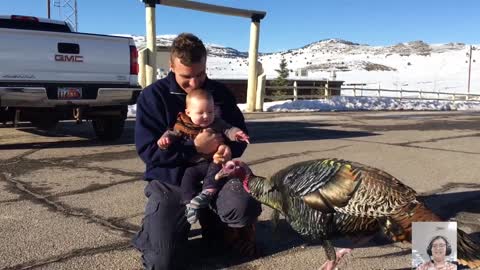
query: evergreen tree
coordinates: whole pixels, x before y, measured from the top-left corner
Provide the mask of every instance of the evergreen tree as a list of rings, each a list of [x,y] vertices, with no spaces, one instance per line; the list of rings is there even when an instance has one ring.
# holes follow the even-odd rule
[[[284,57],[283,59],[283,56],[279,65],[279,69],[275,69],[275,70],[278,74],[277,78],[272,82],[273,87],[274,86],[288,86],[288,82],[287,79],[289,75],[289,71],[287,67],[287,63]],[[277,96],[286,95],[286,89],[277,89],[272,92],[272,95]]]
[[[274,84],[277,86],[287,86],[288,82],[287,83],[287,79],[289,75],[289,71],[287,67],[287,63],[285,59],[286,58],[282,58],[280,63],[279,65],[279,69],[275,69],[275,70],[278,74],[277,78],[274,80]]]

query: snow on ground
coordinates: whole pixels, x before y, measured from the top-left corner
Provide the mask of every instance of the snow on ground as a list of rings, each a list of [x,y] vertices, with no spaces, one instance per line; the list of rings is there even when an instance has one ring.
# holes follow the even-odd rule
[[[480,111],[480,101],[447,101],[425,100],[404,100],[382,97],[357,97],[337,96],[330,99],[284,101],[268,102],[264,103],[264,111],[275,112],[289,112],[312,111],[341,111],[372,110],[376,111],[385,110],[390,110],[397,111],[402,110],[445,111],[460,110],[465,111],[469,110],[474,111]],[[129,107],[128,117],[135,117],[136,109],[136,104]],[[246,104],[238,104],[238,107],[245,112]]]
[[[421,41],[416,41],[386,46],[372,46],[365,44],[358,44],[348,41],[336,39],[326,39],[312,43],[300,48],[294,48],[280,52],[266,53],[261,53],[258,59],[261,63],[268,79],[274,79],[279,75],[275,70],[279,68],[280,61],[283,57],[287,62],[287,67],[290,71],[289,79],[315,80],[330,79],[332,71],[336,71],[336,80],[344,81],[344,85],[361,83],[365,84],[365,88],[377,88],[397,90],[416,90],[440,92],[451,92],[467,94],[468,90],[469,67],[471,67],[470,86],[470,94],[480,94],[480,66],[479,62],[480,44],[449,43],[441,44],[428,44]],[[210,44],[206,42],[209,53],[207,60],[207,73],[210,78],[246,79],[248,74],[248,54],[216,44]],[[157,44],[161,46],[168,46],[176,35],[157,35]],[[138,48],[145,48],[145,36],[123,35],[133,37]],[[298,70],[305,70],[305,76],[296,76]],[[469,63],[470,45],[473,45],[471,63]]]
[[[480,45],[473,46],[471,66],[469,61],[470,46],[462,43],[430,44],[418,41],[387,46],[375,46],[363,45],[335,39],[329,39],[312,43],[300,48],[288,50],[281,52],[261,54],[259,60],[268,79],[273,79],[279,75],[276,71],[282,58],[287,61],[287,67],[290,71],[289,79],[313,80],[330,78],[334,69],[336,73],[336,80],[344,81],[344,87],[348,88],[350,84],[364,84],[364,89],[416,90],[424,92],[430,91],[438,94],[422,93],[423,97],[444,99],[450,96],[441,93],[454,93],[465,96],[469,93],[478,101],[403,100],[391,98],[400,94],[385,91],[378,98],[376,92],[358,89],[363,97],[351,97],[356,95],[347,89],[342,90],[342,96],[324,100],[283,101],[265,104],[264,111],[336,111],[369,110],[480,110],[480,65],[477,61]],[[246,79],[248,72],[248,59],[244,53],[219,45],[207,44],[210,53],[207,59],[207,73],[210,78]],[[173,35],[157,36],[157,43],[167,45],[173,40]],[[144,46],[144,37],[134,36],[137,46]],[[297,70],[306,70],[307,75],[302,77],[296,75]],[[129,116],[135,116],[135,106],[129,108]],[[469,66],[471,67],[470,91],[468,91]],[[404,92],[403,97],[421,95],[412,93]],[[244,110],[246,104],[239,104],[240,109]]]
[[[417,90],[461,93],[466,94],[468,90],[468,73],[469,67],[467,54],[470,47],[463,45],[432,44],[428,53],[421,55],[414,53],[400,54],[391,52],[391,47],[351,46],[347,49],[342,49],[340,44],[336,44],[332,49],[326,48],[324,42],[320,42],[311,46],[286,52],[263,55],[258,57],[269,80],[276,78],[279,74],[274,70],[279,68],[280,59],[285,58],[287,62],[287,68],[292,71],[288,79],[323,79],[330,78],[332,70],[336,70],[336,80],[344,81],[344,84],[361,83],[366,84],[365,88],[377,88],[397,90]],[[248,60],[243,58],[227,58],[215,56],[209,56],[207,65],[209,77],[216,78],[247,78],[248,70]],[[470,94],[480,94],[480,66],[477,61],[478,51],[474,51],[471,68]],[[366,70],[365,65],[380,65],[394,69],[389,71],[383,70]],[[295,71],[303,68],[308,69],[307,76],[301,77],[295,76]],[[319,46],[320,50],[314,46]]]

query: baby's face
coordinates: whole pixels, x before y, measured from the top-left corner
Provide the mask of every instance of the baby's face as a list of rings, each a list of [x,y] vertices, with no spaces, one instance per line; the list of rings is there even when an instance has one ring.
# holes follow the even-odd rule
[[[193,123],[201,127],[207,127],[213,123],[214,119],[214,106],[213,102],[209,101],[210,100],[202,99],[192,98],[186,109],[186,113],[191,119]]]

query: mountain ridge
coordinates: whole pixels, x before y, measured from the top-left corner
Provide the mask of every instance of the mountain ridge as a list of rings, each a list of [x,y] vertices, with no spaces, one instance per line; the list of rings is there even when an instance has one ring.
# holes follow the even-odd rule
[[[359,48],[368,51],[372,51],[377,54],[388,53],[397,53],[403,55],[412,54],[427,55],[433,51],[435,47],[440,47],[436,50],[455,49],[461,49],[465,47],[466,43],[454,42],[435,44],[429,44],[421,40],[412,41],[383,46],[362,44],[338,38],[328,38],[309,43],[299,48],[294,48],[286,50],[274,52],[259,52],[259,56],[265,56],[279,54],[286,54],[301,50],[309,49],[315,51],[323,51],[331,49],[335,49],[344,52],[354,51]],[[205,42],[209,54],[215,56],[230,58],[240,57],[241,58],[248,58],[248,52],[243,52],[231,47],[227,47],[220,45]],[[158,35],[156,38],[157,46],[170,46],[171,43],[176,36],[177,35]],[[144,36],[140,36],[125,34],[115,34],[118,36],[129,36],[133,38],[136,44],[139,49],[144,48],[146,40]]]
[[[298,48],[268,53],[260,53],[258,58],[268,79],[272,79],[278,76],[277,70],[282,59],[286,59],[290,79],[300,78],[305,79],[333,79],[342,80],[346,83],[360,83],[377,88],[382,87],[393,89],[422,89],[436,91],[448,91],[453,90],[461,92],[467,92],[467,79],[471,65],[471,88],[480,93],[480,79],[475,76],[480,73],[480,66],[476,63],[479,46],[473,44],[472,59],[469,63],[469,44],[457,42],[430,44],[420,40],[405,42],[384,46],[373,46],[336,38],[318,40]],[[208,52],[207,75],[212,78],[243,79],[248,78],[248,53],[239,51],[233,48],[205,42]],[[157,45],[162,46],[169,46],[176,35],[157,36]],[[145,47],[145,36],[132,36],[138,48]],[[332,73],[337,73],[335,78]]]

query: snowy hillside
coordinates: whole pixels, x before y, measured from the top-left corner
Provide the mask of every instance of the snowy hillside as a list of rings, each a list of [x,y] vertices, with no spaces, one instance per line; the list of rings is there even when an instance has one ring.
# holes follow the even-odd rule
[[[290,73],[290,78],[297,78],[296,73],[301,69],[305,70],[308,75],[300,78],[317,79],[329,78],[332,70],[336,70],[336,80],[344,80],[346,84],[353,83],[366,83],[368,87],[374,88],[403,89],[421,89],[425,91],[437,91],[467,93],[469,57],[468,59],[469,45],[460,43],[436,44],[428,44],[421,41],[416,41],[388,46],[371,46],[338,39],[328,39],[312,43],[300,48],[274,53],[261,53],[259,59],[263,66],[268,78],[275,78],[277,69],[282,58],[286,59]],[[208,62],[208,75],[213,78],[246,78],[248,73],[248,53],[206,42],[209,53]],[[480,94],[480,64],[476,61],[480,54],[475,45],[472,54],[471,87],[471,93]],[[157,36],[157,45],[169,45],[175,35]],[[145,38],[141,36],[133,36],[138,47],[145,47]]]

